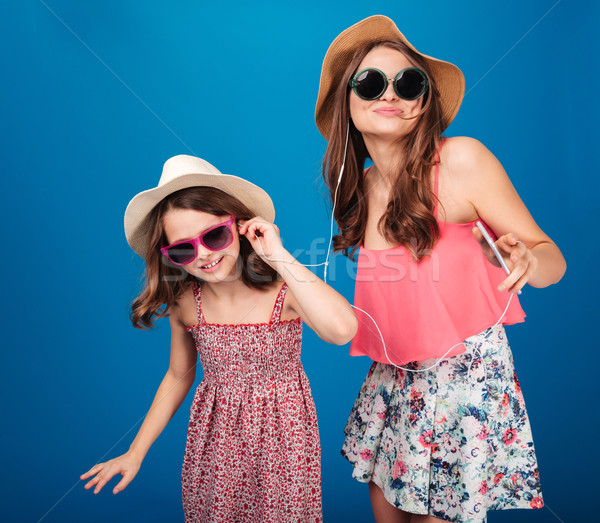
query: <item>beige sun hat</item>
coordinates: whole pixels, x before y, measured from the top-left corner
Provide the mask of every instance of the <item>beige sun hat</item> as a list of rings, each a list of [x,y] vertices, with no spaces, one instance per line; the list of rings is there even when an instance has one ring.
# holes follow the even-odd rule
[[[318,96],[315,113],[315,118],[318,129],[325,138],[329,139],[332,116],[334,94],[343,73],[348,64],[359,49],[375,42],[390,41],[401,41],[418,54],[428,63],[436,87],[439,92],[445,129],[449,125],[456,115],[463,99],[465,86],[464,77],[460,69],[451,63],[439,60],[421,53],[415,49],[399,30],[391,19],[382,15],[376,15],[367,18],[350,27],[337,36],[330,46],[325,56],[322,67]]]
[[[146,252],[148,230],[145,226],[145,219],[153,208],[168,195],[185,188],[200,186],[205,186],[217,188],[238,199],[246,205],[255,215],[260,216],[273,223],[275,216],[275,210],[271,199],[265,191],[256,185],[241,178],[233,175],[222,174],[219,170],[209,163],[197,157],[186,155],[179,155],[171,158],[166,161],[157,187],[140,192],[129,203],[126,209],[124,219],[124,227],[127,240],[132,249],[143,258]]]

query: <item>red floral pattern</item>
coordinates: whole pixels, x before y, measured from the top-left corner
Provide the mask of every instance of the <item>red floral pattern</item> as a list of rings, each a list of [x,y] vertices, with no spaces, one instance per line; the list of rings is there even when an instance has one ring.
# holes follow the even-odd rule
[[[320,448],[316,412],[308,380],[300,362],[302,323],[300,319],[281,321],[280,316],[287,287],[284,283],[277,297],[270,322],[261,324],[221,325],[206,323],[202,315],[200,286],[194,286],[200,323],[187,329],[194,337],[204,372],[204,378],[197,388],[192,406],[182,473],[182,495],[186,522],[322,522],[320,463]]]

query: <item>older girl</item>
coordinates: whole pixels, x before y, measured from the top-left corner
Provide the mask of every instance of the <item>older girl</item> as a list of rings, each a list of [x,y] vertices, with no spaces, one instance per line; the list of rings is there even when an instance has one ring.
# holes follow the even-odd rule
[[[348,420],[342,453],[354,467],[353,477],[368,484],[376,521],[484,521],[488,510],[543,506],[537,465],[529,422],[503,326],[525,319],[516,294],[526,283],[539,288],[560,281],[566,264],[557,246],[535,223],[497,159],[479,141],[464,137],[443,138],[442,133],[457,113],[464,93],[464,77],[456,66],[419,53],[388,18],[374,15],[347,29],[333,41],[324,59],[316,111],[316,124],[328,143],[323,172],[329,185],[339,232],[333,247],[351,256],[358,249],[355,301],[360,326],[351,346],[352,355],[366,355],[374,360]],[[475,223],[479,221],[496,238],[495,245],[511,272],[507,277]],[[365,159],[374,163],[365,171]]]

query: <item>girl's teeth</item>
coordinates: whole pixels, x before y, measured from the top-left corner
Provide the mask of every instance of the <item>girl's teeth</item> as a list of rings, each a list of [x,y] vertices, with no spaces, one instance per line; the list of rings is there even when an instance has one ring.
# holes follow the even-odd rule
[[[216,265],[221,259],[219,259],[208,265],[203,266],[201,267],[205,269],[210,268]]]

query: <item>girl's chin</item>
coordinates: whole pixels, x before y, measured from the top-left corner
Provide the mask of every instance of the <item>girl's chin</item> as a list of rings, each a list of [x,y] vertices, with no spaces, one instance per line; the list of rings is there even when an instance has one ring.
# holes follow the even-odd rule
[[[405,121],[400,123],[391,123],[386,125],[366,126],[361,130],[359,130],[363,136],[378,138],[385,138],[400,139],[407,135],[410,132],[411,128],[405,125]]]

